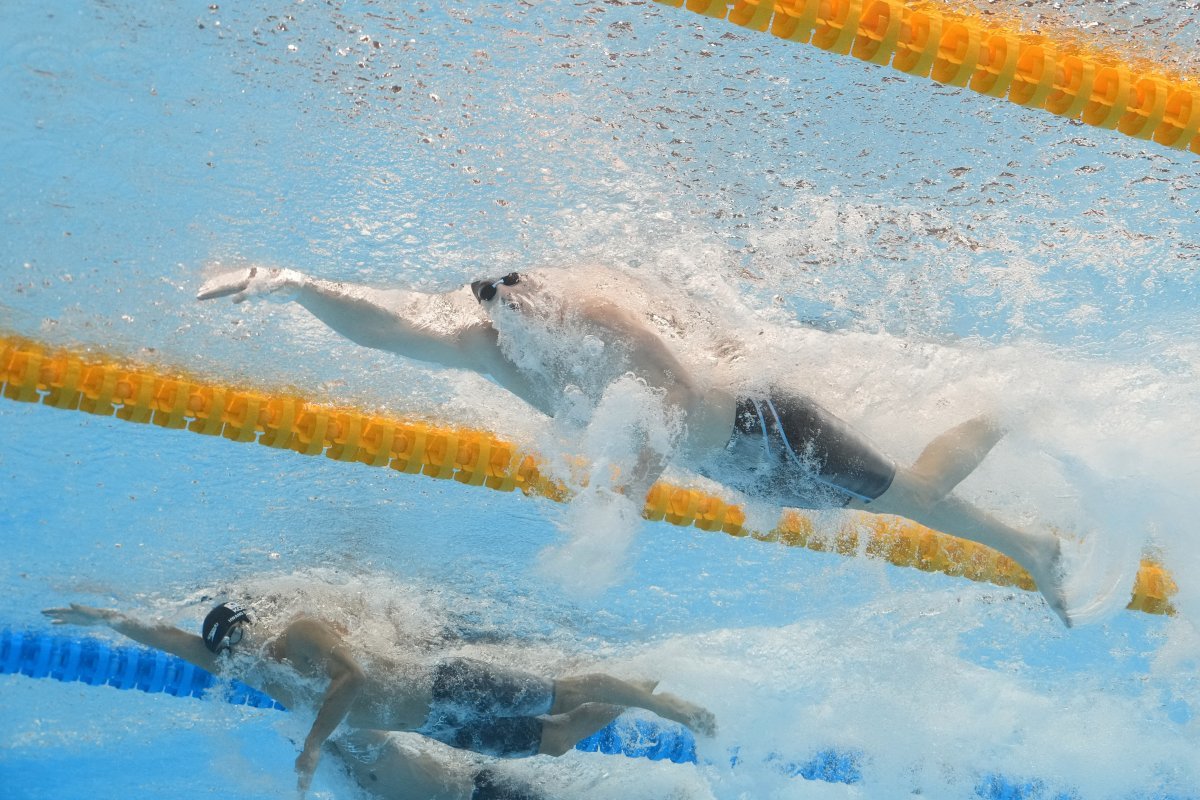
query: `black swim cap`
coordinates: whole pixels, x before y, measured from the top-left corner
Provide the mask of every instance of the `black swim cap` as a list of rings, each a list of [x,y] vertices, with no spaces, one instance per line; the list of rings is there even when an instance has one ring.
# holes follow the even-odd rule
[[[202,636],[206,647],[213,653],[218,653],[224,640],[234,626],[240,623],[248,623],[250,619],[249,614],[243,606],[236,602],[230,601],[217,606],[210,611],[204,620],[202,626]]]

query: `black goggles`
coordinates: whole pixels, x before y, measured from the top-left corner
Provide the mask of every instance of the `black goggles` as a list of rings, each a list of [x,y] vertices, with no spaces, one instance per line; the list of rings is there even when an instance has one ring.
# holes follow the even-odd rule
[[[225,638],[225,645],[226,649],[232,648],[242,641],[244,634],[244,623],[238,623],[231,629]]]
[[[478,302],[482,303],[495,299],[499,286],[512,286],[520,283],[520,277],[518,273],[513,272],[498,279],[492,280],[482,280],[472,282],[471,287],[472,291]]]

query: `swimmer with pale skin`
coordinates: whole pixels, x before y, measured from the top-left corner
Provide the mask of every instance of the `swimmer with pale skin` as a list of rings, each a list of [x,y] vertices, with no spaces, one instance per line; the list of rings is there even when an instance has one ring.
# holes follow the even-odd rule
[[[682,344],[688,312],[664,301],[648,301],[633,276],[601,268],[521,272],[473,282],[470,287],[439,294],[380,289],[319,279],[290,269],[251,267],[221,273],[201,286],[198,300],[230,296],[236,302],[264,294],[298,303],[333,330],[356,343],[436,365],[479,373],[552,418],[569,390],[598,404],[607,385],[628,374],[660,393],[664,407],[683,416],[683,432],[672,453],[646,447],[617,489],[633,501],[644,498],[669,461],[757,498],[800,509],[844,508],[903,517],[925,526],[990,547],[1013,559],[1030,573],[1051,609],[1070,627],[1059,538],[1015,529],[951,493],[978,465],[1005,432],[986,415],[966,421],[931,441],[910,468],[897,465],[854,429],[797,390],[777,385],[750,387],[731,376],[729,353],[714,351],[701,357]],[[569,340],[602,342],[601,350],[571,353],[562,343]],[[531,331],[553,331],[558,326],[577,335],[522,335]],[[593,374],[581,377],[581,364]]]
[[[172,626],[144,622],[118,611],[75,604],[43,611],[57,625],[106,626],[135,641],[172,654],[221,677],[239,679],[292,710],[315,712],[315,718],[295,765],[301,795],[307,791],[324,745],[342,723],[360,743],[387,731],[415,732],[453,747],[499,758],[521,758],[540,754],[560,756],[610,723],[627,708],[642,708],[706,736],[715,734],[715,718],[707,710],[673,695],[654,691],[657,682],[631,682],[600,673],[550,679],[467,658],[443,658],[433,662],[404,661],[375,654],[363,660],[347,642],[345,629],[315,617],[299,616],[276,630],[254,625],[249,609],[229,601],[215,607],[204,619],[200,637]],[[393,756],[379,766],[397,774],[407,767]],[[501,796],[480,791],[469,796],[475,800]]]

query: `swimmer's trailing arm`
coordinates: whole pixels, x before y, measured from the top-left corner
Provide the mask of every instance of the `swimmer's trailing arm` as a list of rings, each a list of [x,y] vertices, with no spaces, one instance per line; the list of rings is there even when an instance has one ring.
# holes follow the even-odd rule
[[[53,624],[89,626],[104,625],[143,645],[168,652],[210,672],[216,672],[218,668],[216,656],[206,648],[200,636],[188,633],[172,626],[147,624],[115,610],[98,608],[72,603],[69,607],[45,609],[42,613],[51,618]]]

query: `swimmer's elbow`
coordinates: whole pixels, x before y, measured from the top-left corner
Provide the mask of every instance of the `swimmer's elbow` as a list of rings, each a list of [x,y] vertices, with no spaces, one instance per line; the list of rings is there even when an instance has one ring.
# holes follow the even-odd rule
[[[362,666],[347,652],[345,644],[338,644],[331,650],[330,675],[332,685],[337,687],[346,692],[357,692],[366,681],[366,673]]]
[[[356,663],[352,662],[346,672],[346,680],[352,688],[356,691],[362,688],[366,681],[367,677],[364,669]]]
[[[688,415],[699,409],[703,405],[704,393],[695,383],[685,376],[675,376],[673,380],[669,382],[666,388],[666,399],[669,405],[676,407]]]

